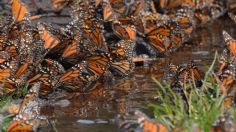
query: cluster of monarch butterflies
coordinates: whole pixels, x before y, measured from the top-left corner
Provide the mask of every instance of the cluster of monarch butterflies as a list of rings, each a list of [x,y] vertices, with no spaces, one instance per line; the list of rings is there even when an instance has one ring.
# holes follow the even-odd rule
[[[234,105],[236,102],[235,76],[236,72],[235,64],[236,60],[236,40],[231,37],[226,31],[223,31],[223,37],[226,43],[226,47],[223,52],[221,56],[219,61],[219,65],[216,70],[218,74],[212,74],[215,75],[215,80],[218,81],[221,93],[225,95],[225,98],[223,104],[224,109],[226,109],[230,106]],[[164,79],[176,93],[181,93],[183,88],[183,84],[193,80],[197,84],[199,84],[199,88],[202,84],[201,82],[202,78],[200,72],[197,66],[194,62],[189,62],[191,63],[179,65],[169,64],[169,69],[165,76],[164,74]],[[127,120],[121,121],[120,126],[121,130],[130,131],[139,131],[150,132],[169,131],[166,126],[151,119],[141,112],[137,110],[136,114],[136,118],[131,120]],[[228,117],[224,115],[219,117],[214,125],[212,126],[211,131],[235,131],[235,123]],[[177,129],[176,131],[182,131],[181,129],[179,130]],[[192,129],[195,131],[197,128]],[[175,129],[171,130],[175,131]],[[160,103],[162,102],[157,102]]]
[[[41,82],[40,95],[46,95],[54,90],[55,88],[62,87],[70,91],[83,91],[104,75],[112,73],[121,75],[122,76],[128,76],[134,68],[134,64],[132,60],[133,56],[133,51],[135,43],[132,39],[123,39],[123,38],[116,42],[108,45],[104,37],[104,32],[103,21],[97,16],[94,2],[88,1],[79,1],[72,6],[72,16],[73,20],[67,25],[64,28],[56,29],[44,23],[38,23],[35,27],[32,20],[36,17],[31,16],[26,5],[19,0],[12,0],[12,17],[5,21],[0,29],[0,55],[0,79],[4,92],[7,93],[13,92],[18,88],[26,84],[32,85],[36,83]]]
[[[19,87],[27,83],[30,85],[41,81],[41,94],[48,94],[56,88],[61,86],[71,91],[83,91],[91,85],[105,74],[113,73],[125,76],[129,75],[134,68],[134,64],[132,60],[134,48],[135,44],[141,43],[148,47],[153,54],[158,55],[164,55],[170,51],[176,50],[185,39],[191,32],[196,22],[195,16],[200,13],[194,13],[198,9],[207,8],[211,9],[216,2],[213,2],[207,6],[203,3],[190,4],[194,8],[189,8],[189,1],[176,8],[174,12],[167,10],[167,15],[160,14],[154,11],[153,2],[148,2],[144,0],[136,1],[126,1],[100,0],[90,1],[81,0],[77,1],[55,0],[52,1],[53,7],[57,10],[61,10],[66,6],[71,7],[71,22],[62,28],[58,29],[44,23],[38,23],[36,27],[32,24],[34,19],[39,19],[39,17],[30,15],[27,6],[19,0],[12,0],[12,16],[6,21],[4,21],[1,27],[0,40],[1,59],[0,64],[1,69],[0,79],[6,92],[12,92]]]
[[[20,87],[26,84],[32,86],[40,83],[39,94],[46,95],[59,87],[63,87],[69,91],[84,91],[105,75],[112,73],[127,76],[132,72],[134,68],[133,57],[135,44],[144,44],[154,56],[164,55],[178,48],[192,32],[193,28],[199,24],[209,21],[214,18],[220,16],[224,11],[224,1],[209,1],[197,2],[194,0],[187,0],[179,6],[178,3],[174,6],[174,11],[168,9],[169,7],[168,3],[172,3],[172,0],[160,0],[158,4],[167,3],[161,5],[166,14],[159,14],[155,6],[155,1],[151,1],[141,0],[137,1],[133,0],[128,1],[118,0],[51,0],[55,10],[61,10],[66,6],[71,7],[71,22],[62,28],[58,29],[44,23],[39,23],[35,27],[33,20],[40,19],[40,16],[31,16],[26,5],[20,0],[12,0],[12,16],[5,21],[1,22],[0,29],[0,81],[5,93],[13,92]],[[7,131],[32,131],[36,129],[39,117],[38,106],[36,99],[38,95],[38,90],[34,91],[32,87],[23,103],[17,116],[9,126]],[[187,68],[182,71],[189,72],[188,75],[192,75],[198,80],[202,78],[195,71],[196,67],[190,64]],[[144,119],[143,124],[147,124],[147,131],[156,125],[149,126]],[[175,78],[179,78],[179,67],[177,67]],[[158,130],[162,129],[159,125]],[[31,110],[31,114],[27,112]]]
[[[218,0],[175,0],[147,0],[137,0],[139,1],[131,0],[127,1],[121,0],[94,0],[96,10],[101,12],[97,12],[98,16],[100,16],[104,23],[105,27],[105,34],[106,38],[114,40],[114,35],[120,39],[129,39],[135,41],[138,47],[143,44],[148,50],[151,55],[160,57],[169,53],[175,50],[181,46],[192,32],[194,27],[204,24],[224,14],[226,10],[226,1]],[[55,11],[62,10],[66,7],[75,8],[76,2],[72,0],[52,0],[52,4]],[[106,27],[110,27],[107,31]]]
[[[199,70],[197,65],[195,62],[191,61],[191,62],[187,64],[175,65],[171,63],[169,64],[169,68],[167,72],[164,75],[163,79],[163,83],[168,84],[169,84],[173,92],[181,94],[183,97],[184,98],[183,88],[189,84],[193,84],[193,80],[196,87],[201,87],[202,85],[202,77]]]
[[[169,71],[167,76],[171,82],[168,84],[173,85],[178,84],[182,85],[186,82],[191,81],[194,79],[196,82],[201,83],[202,78],[198,69],[197,65],[192,61],[191,62],[186,65],[186,64],[179,65],[169,64]]]
[[[235,86],[234,86],[236,78],[235,79],[236,73],[236,62],[235,64],[236,58],[236,40],[231,37],[226,31],[223,31],[223,35],[225,43],[226,43],[226,47],[223,52],[220,59],[219,66],[219,70],[217,76],[218,79],[221,85],[220,84],[220,88],[221,92],[225,95],[228,95],[235,96],[236,92]]]

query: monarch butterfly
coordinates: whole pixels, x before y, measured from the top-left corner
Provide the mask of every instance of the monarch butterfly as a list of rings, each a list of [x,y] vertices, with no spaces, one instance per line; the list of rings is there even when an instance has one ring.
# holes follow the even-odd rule
[[[180,6],[186,2],[184,0],[180,1],[182,0],[159,0],[159,4],[162,9],[170,9],[175,8],[179,6]]]
[[[168,26],[171,30],[170,45],[171,46],[166,46],[168,50],[170,50],[168,49],[174,50],[181,46],[182,43],[184,38],[183,37],[182,31],[180,29],[179,23],[175,21],[171,20],[167,20],[167,24]]]
[[[103,29],[99,26],[97,26],[94,30],[90,32],[89,30],[84,30],[85,34],[83,35],[88,38],[86,39],[90,39],[93,45],[94,45],[93,48],[102,50],[107,51],[107,45],[104,39],[103,33]]]
[[[130,5],[131,1],[133,4],[133,0],[129,1],[128,0],[126,4],[126,1],[120,0],[108,0],[111,6],[116,13],[119,13],[119,15],[127,15],[126,12],[127,12],[127,8],[130,8],[128,7],[126,6],[129,5]]]
[[[11,22],[11,24],[9,21],[8,26],[5,27],[7,28],[5,32],[6,32],[6,36],[8,40],[12,40],[18,38],[20,37],[18,36],[22,36],[21,32],[20,31],[20,24]]]
[[[197,81],[201,81],[202,79],[200,74],[198,68],[195,63],[191,61],[188,65],[187,68],[188,66],[188,70],[190,73],[190,75],[194,75],[193,76]]]
[[[196,86],[199,87],[203,86],[202,85],[202,78],[199,70],[196,64],[192,61],[189,63],[188,62],[187,68],[189,76],[189,78],[194,78]]]
[[[78,21],[78,26],[80,26],[82,30],[89,30],[90,32],[94,30],[94,29],[98,27],[102,27],[103,21],[102,23],[102,19],[100,19],[97,15],[97,14],[94,1],[82,1],[78,2],[78,4],[74,4],[73,11],[74,18],[80,19],[84,21]]]
[[[124,26],[118,23],[113,23],[113,30],[117,36],[121,38],[122,39],[128,40],[132,40],[135,41],[136,39],[136,30],[134,26]]]
[[[234,65],[235,60],[235,56],[229,53],[231,52],[227,49],[224,49],[219,62],[219,73],[221,73],[231,66],[233,63]]]
[[[119,23],[118,26],[120,25],[121,27],[125,27],[129,26],[130,27],[134,26],[136,30],[137,34],[143,36],[144,32],[144,27],[142,19],[139,17],[132,16],[130,17],[120,17],[115,20],[118,21],[113,23]]]
[[[225,31],[223,31],[223,36],[227,46],[227,48],[230,52],[230,54],[235,55],[236,55],[236,40],[235,40]]]
[[[82,63],[77,64],[68,70],[63,74],[60,76],[59,80],[59,84],[65,88],[66,89],[72,91],[82,91],[82,90],[90,85],[92,80],[90,82],[89,74],[87,70],[86,71],[87,65],[88,64],[84,61],[80,62]]]
[[[15,75],[16,78],[20,78],[20,76],[21,76],[27,71],[25,70],[29,70],[30,63],[31,65],[33,62],[33,56],[28,56],[26,59],[26,61],[22,62],[23,63],[19,65],[19,67],[16,72]]]
[[[123,76],[127,76],[134,70],[134,66],[135,66],[132,60],[130,59],[123,59],[125,60],[116,61],[112,62],[111,65],[110,69],[113,71],[114,71],[120,75]]]
[[[192,0],[160,0],[160,2],[159,2],[162,8],[166,9],[170,9],[179,7],[184,6],[196,7],[199,3],[199,0],[198,1]]]
[[[176,18],[175,19],[176,22],[178,22],[179,29],[184,32],[184,34],[188,35],[192,33],[193,29],[194,22],[192,17],[189,12],[192,10],[186,9],[180,9],[180,11],[179,9],[175,15]]]
[[[59,44],[58,44],[54,47],[47,50],[45,51],[47,52],[43,54],[46,54],[46,57],[50,57],[49,58],[53,56],[56,58],[57,58],[61,57],[66,48],[74,42],[72,41],[76,41],[74,37],[74,35],[70,34],[70,35],[64,32],[62,31],[64,30],[59,30],[53,29],[53,28],[49,26],[48,32],[49,31],[52,35],[53,36],[54,36],[56,40],[60,40]],[[44,47],[46,46],[42,46],[42,48]]]
[[[95,0],[95,7],[98,7],[102,2],[103,4],[103,0]]]
[[[144,29],[145,31],[144,26],[144,24],[141,18],[139,17],[134,17],[132,18],[133,24],[135,27],[136,31],[138,35],[143,36],[144,34]]]
[[[10,78],[15,70],[16,70],[18,66],[17,61],[10,56],[6,51],[0,51],[1,58],[0,69],[0,80],[2,81],[6,81],[6,79]]]
[[[6,93],[11,92],[13,91],[24,83],[26,79],[27,74],[28,75],[26,71],[29,70],[29,65],[33,62],[32,57],[34,56],[32,56],[25,58],[25,61],[22,61],[16,60],[6,52],[5,51],[0,53],[3,57],[1,60],[0,67],[0,74],[1,74],[0,78],[0,82],[2,82],[3,86],[2,86],[4,89]],[[8,56],[7,58],[3,56]]]
[[[62,54],[62,58],[66,58],[72,56],[76,54],[80,51],[80,49],[76,40],[73,41],[73,42],[66,47]]]
[[[231,89],[230,88],[233,83],[235,79],[235,76],[233,72],[229,70],[227,70],[223,71],[223,72],[219,77],[221,81],[220,88],[221,92],[225,95],[227,95]]]
[[[117,16],[114,12],[109,2],[104,2],[103,7],[103,20],[106,21],[112,21],[118,18],[117,17]]]
[[[40,116],[40,110],[38,96],[40,85],[41,84],[35,84],[28,92],[25,98],[20,106],[18,114],[15,116],[8,126],[7,129],[8,132],[25,131],[37,131],[35,130],[39,127],[38,126],[43,124],[43,119],[45,122],[46,118]]]
[[[171,63],[169,65],[169,72],[176,74],[180,74],[185,70],[186,70],[183,66],[179,65],[175,65]]]
[[[151,31],[152,31],[157,28],[160,22],[160,19],[159,19],[153,14],[149,12],[145,12],[147,13],[144,13],[142,17],[142,21],[144,29],[144,33],[147,34]]]
[[[174,33],[173,35],[172,33],[171,39],[172,43],[171,44],[171,48],[174,50],[181,46],[181,45],[183,41],[183,35],[180,33]]]
[[[117,18],[115,22],[113,22],[113,23],[121,25],[130,25],[128,26],[133,25],[134,25],[133,22],[134,24],[133,18],[136,18],[134,17],[124,16],[126,17],[121,17]]]
[[[192,77],[194,77],[194,78],[197,82],[197,86],[198,86],[202,85],[201,81],[202,79],[200,74],[198,68],[195,63],[191,62],[186,65],[188,66],[180,65],[175,65],[171,63],[170,65],[169,63],[169,73],[171,78],[169,79],[172,79],[172,83],[180,82],[183,83],[187,81],[188,80],[192,80]]]
[[[105,74],[107,70],[110,66],[111,59],[110,55],[104,52],[100,51],[99,50],[96,54],[96,52],[86,57],[85,56],[85,60],[87,64],[87,68],[86,68],[90,74],[92,78],[91,79],[92,81],[94,77],[95,79],[100,77],[101,75]]]
[[[146,1],[145,0],[141,0],[139,1],[134,1],[133,6],[134,7],[130,7],[129,10],[128,15],[131,16],[137,16],[142,12],[144,8],[147,8],[144,6],[148,6],[146,5]]]
[[[159,27],[151,31],[146,35],[145,39],[148,43],[150,45],[156,49],[159,53],[160,54],[165,54],[168,48],[169,49],[171,45],[170,42],[170,40],[169,40],[171,37],[171,30],[168,26],[164,25],[163,26],[159,26]]]
[[[44,25],[43,24],[39,24],[38,27],[38,28],[40,35],[41,39],[44,40],[44,46],[46,50],[49,50],[53,48],[59,44],[60,42],[60,40],[53,35],[48,31],[46,29]]]
[[[142,131],[145,132],[168,132],[168,128],[162,124],[160,123],[158,123],[154,121],[149,118],[143,113],[140,111],[135,111],[135,116],[136,116],[139,123],[139,125]]]
[[[97,28],[103,28],[103,24],[101,19],[94,15],[94,16],[89,17],[91,18],[80,18],[85,20],[84,21],[78,25],[81,25],[81,27],[83,30],[87,30],[87,31],[91,32]]]
[[[64,83],[64,82],[79,78],[82,74],[82,73],[85,69],[86,65],[87,67],[86,62],[82,62],[78,64],[77,64],[70,69],[68,70],[63,74],[61,76],[59,80],[59,83]]]
[[[41,83],[40,94],[41,95],[46,95],[51,92],[52,92],[53,89],[56,88],[59,80],[59,75],[65,73],[64,67],[58,62],[54,60],[49,59],[45,59],[43,63],[41,63],[45,65],[43,67],[39,67],[39,73],[38,73],[27,81],[27,83],[31,85],[39,82]]]
[[[132,59],[133,59],[133,50],[135,43],[131,40],[120,40],[117,44],[111,51],[112,62],[111,65],[110,70],[113,71],[114,71],[123,76],[127,76],[128,75],[133,71],[134,67],[134,63]]]
[[[224,100],[224,109],[226,109],[230,106],[235,103],[235,99],[236,97],[234,96],[227,96]]]
[[[223,56],[221,56],[219,63],[219,71],[220,73],[226,68],[228,64],[226,60],[227,58]]]
[[[118,16],[137,16],[141,11],[146,4],[144,0],[139,1],[129,0],[131,1],[117,0],[109,0],[111,6],[114,11],[118,14],[120,15]]]
[[[113,59],[111,60],[114,60],[118,58],[118,59],[122,59],[127,58],[131,59],[133,55],[133,50],[135,43],[131,40],[120,40],[114,47],[111,51],[111,55]]]
[[[206,6],[207,5],[211,5],[212,1],[213,0],[158,0],[161,2],[159,2],[162,8],[169,9],[176,8],[180,6],[189,6],[194,8],[198,8],[196,9],[200,8],[200,9]]]
[[[170,77],[169,80],[170,78],[172,82],[171,83],[173,82],[174,83],[178,82],[179,80],[179,76],[187,70],[182,66],[178,65],[175,65],[171,63],[169,65],[169,71],[168,76]]]
[[[12,3],[12,14],[16,22],[17,21],[18,22],[23,20],[26,15],[28,11],[26,5],[20,2],[20,0],[13,0]]]

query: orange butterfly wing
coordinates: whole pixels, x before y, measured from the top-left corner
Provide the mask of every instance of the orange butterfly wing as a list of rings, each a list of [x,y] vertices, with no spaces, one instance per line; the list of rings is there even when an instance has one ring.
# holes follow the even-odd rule
[[[85,61],[87,62],[88,66],[88,70],[92,72],[95,76],[100,76],[105,73],[107,68],[109,67],[110,63],[110,56],[108,54],[104,53],[105,54],[101,53],[103,54],[98,54],[92,55],[86,58]]]
[[[135,27],[131,26],[127,26],[121,27],[123,26],[117,23],[116,23],[114,24],[113,25],[113,29],[116,35],[122,39],[128,40],[132,40],[135,41],[136,37],[136,32]]]
[[[76,54],[79,52],[79,48],[77,42],[78,41],[73,41],[71,45],[70,43],[65,49],[62,54],[62,58],[66,58]]]
[[[191,76],[189,77],[192,77],[192,74],[194,78],[199,81],[203,79],[202,78],[199,71],[197,66],[192,62],[188,64],[188,68]]]
[[[133,71],[134,67],[135,66],[133,60],[132,62],[133,56],[133,50],[135,43],[131,40],[122,40],[118,42],[116,46],[111,52],[112,61],[110,69],[114,71],[123,76],[126,76]]]
[[[232,75],[229,75],[225,77],[224,78],[222,81],[222,82],[220,86],[221,92],[225,95],[229,94],[228,93],[229,88],[227,87],[233,83],[234,79]]]
[[[154,121],[149,118],[143,113],[139,111],[136,111],[135,114],[137,117],[143,132],[168,132],[168,128],[162,124],[160,123],[158,123]]]
[[[107,46],[104,40],[104,38],[102,30],[98,25],[94,30],[90,31],[91,30],[84,30],[89,39],[91,39],[95,47],[99,49],[107,50]]]
[[[127,8],[123,0],[109,0],[110,4],[114,11],[120,14],[125,14],[127,10]]]
[[[12,13],[14,17],[14,18],[16,21],[20,21],[24,19],[23,18],[26,16],[27,10],[27,9],[26,5],[20,2],[20,0],[13,0],[12,3]]]
[[[103,20],[106,21],[110,21],[114,20],[117,16],[116,15],[113,11],[113,9],[112,9],[110,4],[108,3],[104,3],[103,8]]]
[[[63,83],[69,81],[74,80],[80,77],[84,69],[87,65],[86,62],[82,62],[82,63],[76,65],[67,71],[66,73],[62,74],[59,80],[59,83]]]
[[[39,24],[38,28],[40,32],[40,36],[42,40],[43,38],[44,42],[44,45],[45,49],[51,49],[57,46],[60,42],[58,38],[57,38],[48,31],[46,29],[44,25],[40,24]]]
[[[87,63],[86,62],[82,62],[78,64],[69,69],[68,71],[60,76],[59,83],[60,84],[67,90],[72,91],[80,91],[86,88],[90,85],[92,80],[88,80],[90,79],[86,71],[87,65]]]
[[[225,31],[223,31],[223,36],[229,51],[230,51],[231,54],[236,55],[236,40],[235,40]]]
[[[174,49],[178,48],[182,42],[182,35],[177,33],[178,34],[174,34],[171,39],[172,39],[172,45],[173,43],[172,48]]]
[[[10,74],[11,70],[9,69],[0,69],[0,79],[3,80],[1,79],[6,79],[10,77],[11,76],[11,72]]]
[[[234,101],[235,97],[233,96],[229,96],[225,98],[224,101],[224,108],[226,109],[233,104],[234,104]]]
[[[132,72],[134,68],[134,63],[130,60],[120,60],[122,61],[112,62],[111,67],[111,69],[118,73],[119,74],[123,76],[126,76],[130,74],[130,72]]]
[[[8,127],[7,132],[19,132],[17,131],[24,132],[33,132],[33,126],[29,125],[21,125],[21,122],[19,121],[15,121],[10,124],[12,125]]]
[[[227,45],[231,53],[231,54],[236,55],[236,41],[231,41],[227,43]]]
[[[16,71],[15,76],[17,78],[19,78],[21,74],[22,75],[24,73],[25,73],[29,66],[29,63],[25,63],[21,66],[20,66],[18,70]]]

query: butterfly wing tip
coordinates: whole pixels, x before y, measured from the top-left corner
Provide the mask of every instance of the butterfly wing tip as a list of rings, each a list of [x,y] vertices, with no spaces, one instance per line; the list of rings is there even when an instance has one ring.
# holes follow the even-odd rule
[[[228,34],[224,29],[222,32],[223,35]]]
[[[223,30],[222,32],[225,42],[226,42],[233,39],[229,34],[227,31]]]

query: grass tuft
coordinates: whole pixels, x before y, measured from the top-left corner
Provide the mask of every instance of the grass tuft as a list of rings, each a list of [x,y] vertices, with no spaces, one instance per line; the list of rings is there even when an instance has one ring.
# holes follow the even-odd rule
[[[184,130],[191,131],[192,127],[196,126],[204,131],[210,131],[213,125],[216,121],[219,116],[220,115],[226,112],[226,111],[223,107],[225,96],[220,93],[219,88],[219,84],[215,81],[213,71],[217,56],[216,52],[215,58],[212,64],[207,72],[203,81],[203,84],[201,88],[196,88],[196,85],[194,84],[194,80],[189,84],[185,84],[183,90],[183,96],[179,93],[175,93],[168,84],[162,84],[154,78],[153,79],[161,90],[157,94],[158,98],[161,103],[159,104],[155,103],[151,103],[150,106],[153,110],[154,115],[156,120],[166,125],[170,129],[180,128]],[[231,109],[227,111],[230,111],[235,116],[235,109]]]

